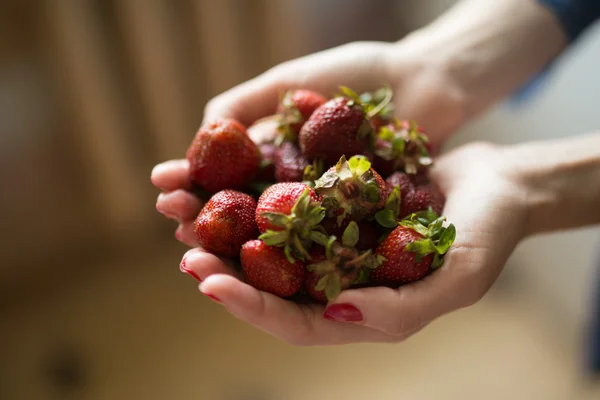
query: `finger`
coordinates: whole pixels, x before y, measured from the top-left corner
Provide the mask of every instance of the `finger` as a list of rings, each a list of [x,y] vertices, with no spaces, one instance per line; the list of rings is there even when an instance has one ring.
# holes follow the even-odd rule
[[[180,189],[185,189],[189,190],[192,189],[192,184],[189,178],[189,164],[187,160],[183,159],[176,160],[172,160],[164,162],[155,166],[151,173],[151,181],[155,186],[164,191],[170,191]]]
[[[185,221],[181,222],[175,232],[176,239],[181,242],[191,247],[195,247],[198,246],[198,241],[194,229],[194,221],[193,220],[189,221]]]
[[[195,219],[202,208],[203,203],[198,197],[191,193],[181,189],[179,189],[172,192],[162,193],[157,197],[156,209],[165,216],[181,222]]]
[[[325,311],[335,317],[340,314],[339,320],[377,329],[394,336],[402,338],[418,330],[437,318],[451,311],[471,305],[484,295],[497,276],[498,269],[495,264],[503,262],[493,250],[494,244],[491,238],[496,237],[489,229],[477,227],[479,218],[485,219],[485,215],[480,215],[469,195],[457,196],[450,193],[446,207],[447,219],[455,224],[457,231],[456,241],[446,255],[443,266],[433,272],[422,280],[408,284],[397,289],[376,287],[345,291],[340,294],[333,304]],[[344,319],[344,314],[338,311],[344,307],[354,307],[363,318],[352,320]]]
[[[362,326],[346,324],[341,324],[322,318],[323,307],[319,305],[301,305],[258,290],[247,284],[229,275],[213,274],[206,278],[200,285],[200,291],[221,302],[234,316],[251,325],[291,344],[304,346],[313,345],[337,345],[360,342],[386,342],[394,340],[389,335]]]
[[[281,93],[286,90],[300,88],[317,91],[328,97],[338,92],[340,85],[347,85],[357,91],[372,90],[387,83],[389,74],[385,55],[389,50],[387,45],[378,43],[352,44],[335,48],[286,62],[221,94],[210,101],[205,110],[204,122],[220,117],[235,118],[247,126],[259,119],[274,113]],[[362,58],[355,55],[361,54]]]
[[[201,282],[209,276],[215,274],[225,274],[233,276],[237,278],[241,278],[241,274],[236,269],[233,265],[230,260],[220,258],[212,254],[205,251],[204,249],[197,247],[185,253],[180,264],[180,269],[181,271],[189,274]]]

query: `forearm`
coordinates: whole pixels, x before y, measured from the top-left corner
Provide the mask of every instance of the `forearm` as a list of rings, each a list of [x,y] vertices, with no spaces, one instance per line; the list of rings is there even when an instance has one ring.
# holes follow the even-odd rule
[[[528,219],[526,231],[528,235],[545,232],[581,227],[600,223],[600,132],[543,142],[532,142],[507,148],[507,165],[512,169],[507,173],[514,177],[523,190],[528,210]]]
[[[548,9],[533,0],[464,0],[431,24],[415,32],[399,42],[399,46],[409,47],[415,52],[420,52],[424,58],[436,68],[441,68],[455,86],[461,87],[464,97],[464,118],[468,119],[517,89],[541,70],[567,46],[566,36],[561,26]]]

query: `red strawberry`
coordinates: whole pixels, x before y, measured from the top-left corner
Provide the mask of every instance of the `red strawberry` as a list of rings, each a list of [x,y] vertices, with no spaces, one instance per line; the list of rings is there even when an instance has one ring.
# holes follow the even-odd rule
[[[309,119],[313,112],[328,100],[323,95],[314,91],[302,89],[286,91],[278,105],[277,112],[281,116],[280,120],[279,129],[288,141],[296,142],[296,137],[305,121]]]
[[[430,153],[431,149],[428,138],[420,127],[410,121],[394,119],[394,122],[384,126],[379,129],[375,143],[375,153],[377,156],[377,160],[375,164],[377,170],[386,176],[391,174],[397,170],[401,170],[413,175],[433,165]]]
[[[322,158],[326,165],[332,165],[343,155],[349,157],[360,153],[370,144],[372,129],[366,117],[365,111],[361,105],[346,97],[337,97],[325,103],[316,110],[302,127],[299,134],[299,144],[303,155],[309,159]]]
[[[199,245],[208,251],[214,254],[227,257],[238,257],[242,243],[257,237],[258,232],[255,220],[256,201],[248,195],[234,190],[223,190],[212,196],[195,219],[194,229]]]
[[[321,206],[319,197],[312,188],[302,182],[286,182],[275,184],[267,188],[259,198],[256,210],[256,222],[261,233],[260,238],[267,244],[272,246],[283,247],[286,255],[292,263],[294,259],[292,252],[299,259],[310,259],[308,251],[312,243],[319,235],[324,236],[320,224],[325,215],[325,209]]]
[[[297,182],[303,180],[304,172],[309,163],[301,154],[297,146],[290,142],[284,142],[276,151],[274,157],[275,173],[275,177],[278,182]]]
[[[416,212],[426,210],[430,207],[438,214],[442,213],[445,203],[445,197],[434,183],[429,183],[424,185],[416,186],[414,191],[407,196],[403,198],[400,217],[403,218],[408,215]]]
[[[275,115],[268,116],[258,120],[248,127],[247,131],[248,135],[256,145],[267,144],[273,144],[281,134],[278,128],[280,116],[275,114]]]
[[[261,154],[261,159],[260,170],[256,178],[257,180],[262,181],[275,181],[275,154],[278,148],[274,144],[270,143],[264,143],[259,145],[259,149]]]
[[[384,206],[387,194],[387,189],[385,183],[379,174],[371,168],[371,164],[364,156],[352,156],[348,162],[343,155],[337,164],[332,167],[315,182],[315,190],[323,199],[323,205],[327,210],[327,217],[336,217],[338,226],[342,226],[345,221],[359,221],[373,214]]]
[[[325,245],[325,249],[318,247],[311,253],[311,260],[306,267],[309,272],[309,281],[305,283],[305,288],[312,297],[318,300],[322,299],[323,293],[327,300],[333,300],[341,291],[361,282],[366,282],[368,271],[380,265],[382,259],[374,255],[371,249],[361,252],[356,248],[360,234],[357,223],[352,220],[340,238],[331,237],[326,243],[319,243]],[[315,279],[315,275],[320,279]]]
[[[304,264],[300,262],[290,263],[287,258],[282,249],[266,245],[262,240],[252,240],[243,244],[240,254],[240,259],[246,282],[257,289],[263,291],[271,293],[281,297],[289,297],[299,292],[303,285],[306,272]]]
[[[420,279],[427,275],[431,269],[437,268],[443,264],[443,257],[453,243],[456,233],[454,225],[450,224],[447,228],[443,228],[444,217],[438,217],[434,212],[428,212],[413,214],[410,219],[405,220],[386,237],[377,248],[375,253],[384,259],[383,263],[370,273],[370,282],[375,285],[395,285],[412,282]]]
[[[359,239],[355,247],[359,250],[365,250],[374,249],[378,243],[379,233],[372,223],[366,221],[362,221],[358,223],[358,228],[360,232]]]
[[[236,189],[242,187],[256,176],[260,167],[260,153],[258,148],[248,136],[245,127],[234,119],[219,119],[201,126],[187,151],[186,156],[190,164],[190,178],[194,183],[210,193],[214,193],[224,189]]]
[[[324,304],[328,302],[327,297],[324,290],[317,290],[315,289],[318,283],[321,278],[317,273],[312,271],[308,271],[305,280],[304,285],[304,289],[311,298],[319,303],[323,303]],[[313,255],[314,261],[318,262],[325,261],[326,259],[324,251],[323,250],[322,256]]]
[[[386,179],[386,184],[389,191],[399,185],[401,196],[401,205],[398,217],[403,218],[412,213],[427,210],[430,206],[439,216],[442,212],[445,203],[445,197],[434,183],[430,182],[426,176],[421,174],[415,175],[411,175],[401,172],[395,172]]]

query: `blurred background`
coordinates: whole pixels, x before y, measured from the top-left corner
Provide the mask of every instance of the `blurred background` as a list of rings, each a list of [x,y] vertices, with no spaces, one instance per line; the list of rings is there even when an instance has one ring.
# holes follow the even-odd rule
[[[2,184],[0,207],[0,400],[49,399],[198,399],[223,400],[320,399],[339,397],[350,399],[600,399],[600,386],[586,371],[589,319],[593,311],[600,231],[592,228],[535,237],[520,245],[497,284],[481,303],[439,320],[409,341],[395,346],[362,345],[312,349],[290,347],[235,320],[218,305],[198,293],[195,282],[179,272],[178,264],[186,248],[174,240],[175,225],[158,214],[153,206],[158,192],[148,181],[152,166],[167,159],[182,157],[201,120],[204,104],[213,96],[285,60],[355,40],[394,40],[427,23],[453,4],[451,0],[81,0],[0,0],[0,177]],[[600,128],[600,81],[596,76],[600,58],[600,30],[588,32],[554,67],[551,74],[531,96],[501,103],[461,130],[448,146],[453,147],[477,138],[506,144],[539,138],[566,136]]]

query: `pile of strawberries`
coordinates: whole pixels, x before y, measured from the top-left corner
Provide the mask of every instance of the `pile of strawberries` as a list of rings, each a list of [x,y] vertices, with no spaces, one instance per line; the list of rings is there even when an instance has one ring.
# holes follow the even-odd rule
[[[247,128],[237,121],[228,118],[211,121],[200,128],[187,151],[191,180],[207,201],[195,221],[195,232],[199,246],[216,255],[236,260],[248,284],[281,297],[324,302],[332,300],[344,289],[377,285],[394,287],[421,279],[440,266],[456,235],[454,225],[444,226],[445,217],[440,216],[446,198],[428,178],[428,169],[433,164],[428,136],[414,123],[392,117],[392,92],[387,88],[359,95],[349,88],[341,87],[341,93],[329,99],[311,90],[289,90],[281,97],[275,114],[257,121]]]

